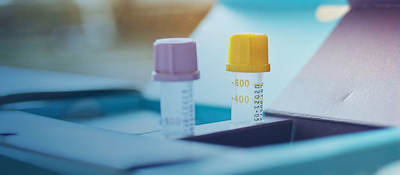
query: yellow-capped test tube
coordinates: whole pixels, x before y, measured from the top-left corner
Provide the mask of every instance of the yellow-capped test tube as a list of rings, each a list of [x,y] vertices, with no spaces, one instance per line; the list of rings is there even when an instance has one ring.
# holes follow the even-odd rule
[[[236,34],[231,36],[229,41],[228,62],[225,69],[233,73],[233,78],[232,82],[233,90],[231,113],[231,119],[234,124],[257,123],[263,121],[263,108],[264,88],[263,76],[264,72],[270,72],[270,65],[268,62],[268,37],[264,34]]]

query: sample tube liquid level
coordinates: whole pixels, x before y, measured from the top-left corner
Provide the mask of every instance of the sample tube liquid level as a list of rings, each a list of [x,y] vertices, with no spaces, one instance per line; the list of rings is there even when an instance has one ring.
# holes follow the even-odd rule
[[[233,79],[232,83],[233,89],[232,103],[231,114],[231,119],[233,124],[257,123],[263,121],[263,73],[251,73],[233,72]]]
[[[193,87],[193,81],[183,81],[179,82],[161,82],[161,100],[160,98],[161,106],[161,115],[162,119],[161,122],[163,129],[164,135],[168,138],[179,138],[188,136],[193,135],[195,122],[194,117]]]

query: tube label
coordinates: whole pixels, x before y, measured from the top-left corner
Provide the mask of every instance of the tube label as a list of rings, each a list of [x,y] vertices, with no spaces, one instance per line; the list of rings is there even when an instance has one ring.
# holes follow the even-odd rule
[[[263,120],[263,73],[236,73],[235,71],[234,76],[232,83],[233,89],[232,103],[231,114],[231,118],[232,122],[238,124],[243,123],[256,122],[262,122]]]

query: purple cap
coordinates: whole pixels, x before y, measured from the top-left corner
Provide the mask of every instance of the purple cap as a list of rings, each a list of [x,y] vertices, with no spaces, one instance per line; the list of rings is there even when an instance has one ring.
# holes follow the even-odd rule
[[[195,80],[199,79],[199,73],[197,63],[196,45],[195,41],[189,38],[168,38],[164,39],[159,39],[154,42],[155,66],[154,70],[153,75],[154,80],[159,81],[184,81]]]

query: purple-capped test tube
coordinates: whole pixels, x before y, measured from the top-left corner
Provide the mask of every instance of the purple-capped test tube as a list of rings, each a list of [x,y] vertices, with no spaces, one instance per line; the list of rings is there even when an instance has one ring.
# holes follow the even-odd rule
[[[193,81],[199,79],[199,73],[197,63],[196,45],[195,41],[189,38],[166,38],[164,39],[159,39],[154,42],[155,66],[153,74],[153,79],[156,81],[160,81],[161,95],[160,99],[161,105],[161,112],[163,131],[164,135],[168,138],[179,138],[194,135],[195,116],[193,96]]]

